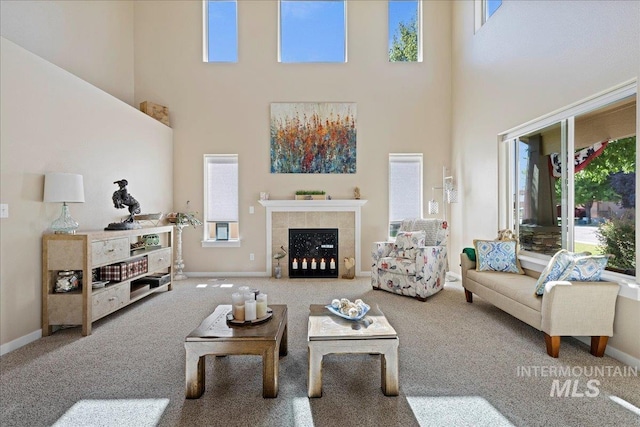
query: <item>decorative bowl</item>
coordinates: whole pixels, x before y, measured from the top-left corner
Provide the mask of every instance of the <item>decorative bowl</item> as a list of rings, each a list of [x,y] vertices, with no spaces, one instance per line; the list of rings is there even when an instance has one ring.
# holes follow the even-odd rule
[[[339,309],[334,308],[332,305],[326,305],[326,308],[332,313],[338,316],[348,320],[355,320],[355,321],[363,319],[367,313],[370,309],[370,306],[364,303],[362,304],[363,308],[363,309],[361,314],[355,317],[350,317],[347,315],[340,312]]]

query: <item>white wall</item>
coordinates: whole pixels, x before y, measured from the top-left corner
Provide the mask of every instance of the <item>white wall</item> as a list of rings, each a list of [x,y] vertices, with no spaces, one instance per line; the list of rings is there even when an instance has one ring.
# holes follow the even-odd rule
[[[202,230],[186,229],[184,235],[185,272],[224,272],[264,273],[266,253],[265,210],[257,202],[261,191],[268,191],[274,199],[291,199],[297,189],[322,189],[335,198],[353,198],[353,187],[360,186],[363,199],[369,200],[362,210],[362,266],[370,265],[369,249],[373,241],[382,240],[387,234],[388,208],[388,152],[424,152],[424,183],[426,194],[431,194],[430,188],[441,183],[442,166],[447,165],[450,154],[450,3],[446,1],[424,1],[424,63],[389,63],[387,51],[387,1],[348,1],[348,64],[282,64],[277,62],[277,0],[238,1],[239,38],[239,62],[235,64],[202,63],[202,7],[200,1],[147,1],[135,3],[135,72],[136,102],[149,100],[169,107],[175,143],[175,207],[182,210],[189,199],[194,210],[203,212],[202,156],[206,153],[238,153],[240,164],[240,221],[242,244],[240,248],[201,248]],[[357,102],[357,173],[341,175],[315,174],[270,174],[269,169],[269,107],[271,102]],[[249,206],[255,206],[255,214],[249,215]],[[255,261],[249,261],[249,253],[255,253]]]
[[[129,0],[62,1],[2,0],[0,4],[0,29],[1,35],[28,50],[70,72],[127,103],[133,106],[133,2]]]
[[[452,238],[451,254],[459,254],[463,247],[470,246],[474,238],[495,238],[498,225],[498,153],[497,134],[638,76],[640,57],[640,2],[594,1],[506,1],[480,30],[474,34],[473,2],[453,2],[453,96],[452,159],[454,171],[460,179],[462,193],[461,202],[454,206],[452,227],[458,227],[459,233]],[[610,346],[640,359],[640,342],[637,338],[637,325],[640,302],[627,299],[618,303],[614,337],[610,341]],[[455,260],[450,265],[458,266]]]
[[[172,130],[166,126],[77,77],[20,47],[7,39],[1,38],[0,55],[1,121],[1,202],[9,205],[9,217],[0,220],[0,332],[2,352],[11,350],[14,340],[39,334],[41,326],[41,239],[51,222],[60,215],[61,205],[42,203],[44,172],[65,172],[78,173],[84,175],[85,203],[70,205],[71,214],[80,224],[80,230],[102,229],[109,223],[121,219],[127,212],[113,208],[111,195],[118,188],[112,182],[124,178],[129,180],[129,191],[140,202],[144,212],[166,212],[171,209],[173,196],[172,151]]]

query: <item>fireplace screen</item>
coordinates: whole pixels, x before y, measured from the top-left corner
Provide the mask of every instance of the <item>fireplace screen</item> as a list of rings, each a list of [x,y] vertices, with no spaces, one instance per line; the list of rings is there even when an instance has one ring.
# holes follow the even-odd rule
[[[289,277],[294,278],[338,278],[338,229],[329,228],[317,229],[289,229]]]

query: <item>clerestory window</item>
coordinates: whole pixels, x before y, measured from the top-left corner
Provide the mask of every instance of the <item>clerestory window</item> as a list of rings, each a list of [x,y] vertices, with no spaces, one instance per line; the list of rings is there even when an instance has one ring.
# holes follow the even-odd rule
[[[279,0],[278,61],[286,63],[331,62],[347,62],[346,42],[347,38],[346,27],[346,2],[342,0]]]
[[[388,50],[390,62],[422,62],[422,36],[421,1],[415,0],[388,0]]]
[[[205,0],[203,3],[203,62],[238,62],[237,5],[236,0]]]

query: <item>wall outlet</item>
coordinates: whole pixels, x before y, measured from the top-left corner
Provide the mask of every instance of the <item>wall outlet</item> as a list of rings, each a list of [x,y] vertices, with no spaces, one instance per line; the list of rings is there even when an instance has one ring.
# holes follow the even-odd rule
[[[0,218],[7,218],[9,217],[8,204],[0,204]]]
[[[254,206],[250,206],[249,208],[249,212],[250,214],[254,214],[255,211]]]
[[[250,261],[254,261],[255,259],[255,255],[254,253],[250,253],[249,257]]]

